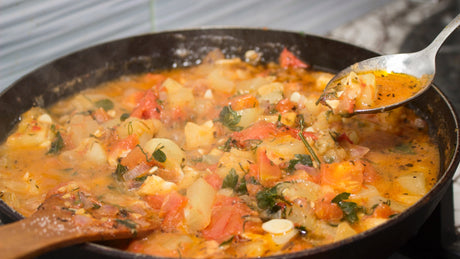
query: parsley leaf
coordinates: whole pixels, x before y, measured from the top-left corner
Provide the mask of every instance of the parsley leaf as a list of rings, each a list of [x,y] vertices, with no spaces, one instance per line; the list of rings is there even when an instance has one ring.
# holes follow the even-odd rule
[[[351,193],[344,192],[339,194],[333,199],[332,198],[332,203],[336,203],[341,209],[344,214],[344,219],[351,223],[351,224],[356,223],[359,219],[357,215],[358,212],[362,210],[362,207],[358,206],[355,202],[351,202],[343,201],[349,198],[350,194]]]
[[[130,229],[130,232],[134,235],[138,234],[137,233],[137,223],[129,219],[118,219],[117,217],[116,222],[118,223],[125,226]]]
[[[128,167],[125,166],[119,163],[118,162],[116,169],[114,173],[114,175],[116,178],[116,179],[120,181],[123,180],[123,175],[128,171]]]
[[[224,179],[222,184],[222,188],[229,188],[234,189],[237,185],[239,176],[236,173],[235,169],[233,167]]]
[[[413,149],[410,143],[403,143],[396,146],[392,149],[391,148],[390,152],[406,154],[410,154],[413,155],[417,153],[413,150]]]
[[[229,188],[233,189],[236,193],[241,194],[246,194],[248,193],[246,185],[246,181],[244,177],[242,177],[238,184],[239,177],[234,168],[232,168],[229,173],[228,173],[224,179],[222,184],[222,188]]]
[[[120,121],[122,121],[122,122],[129,118],[130,116],[130,114],[128,113],[123,113],[120,117]]]
[[[113,102],[109,99],[103,99],[99,100],[94,103],[96,107],[101,108],[102,108],[107,111],[108,110],[113,109],[114,105]]]
[[[157,147],[152,154],[153,158],[157,161],[162,163],[166,161],[167,158],[166,155],[161,149],[165,147],[163,146],[159,146],[161,147]]]
[[[59,131],[57,131],[56,134],[56,136],[54,140],[51,144],[49,151],[48,150],[47,154],[58,154],[64,147],[64,142],[62,137]]]
[[[284,202],[289,204],[289,200],[288,202],[281,194],[278,194],[278,185],[273,186],[275,187],[268,188],[258,192],[256,195],[257,205],[260,209],[267,209],[272,213],[276,212],[282,208],[276,204],[279,202]]]
[[[294,172],[295,171],[295,167],[298,163],[312,167],[314,165],[310,156],[305,154],[295,154],[295,158],[297,159],[291,159],[288,166],[285,170],[290,173]]]
[[[242,177],[239,184],[235,189],[236,192],[241,195],[246,194],[248,194],[248,192],[246,184],[246,179],[243,177]]]
[[[241,115],[239,115],[229,106],[224,106],[219,115],[219,120],[222,124],[228,128],[233,131],[239,131],[243,129],[243,127],[236,125],[240,122],[241,118]]]

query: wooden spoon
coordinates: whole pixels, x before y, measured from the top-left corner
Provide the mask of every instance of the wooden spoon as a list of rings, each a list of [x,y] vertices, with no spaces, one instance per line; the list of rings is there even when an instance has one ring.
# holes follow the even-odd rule
[[[137,203],[127,208],[123,208],[102,203],[74,182],[57,187],[48,194],[45,200],[31,217],[0,227],[0,252],[1,258],[30,258],[51,250],[84,242],[131,238],[144,234],[159,227],[160,222],[158,218],[148,206],[143,203]]]

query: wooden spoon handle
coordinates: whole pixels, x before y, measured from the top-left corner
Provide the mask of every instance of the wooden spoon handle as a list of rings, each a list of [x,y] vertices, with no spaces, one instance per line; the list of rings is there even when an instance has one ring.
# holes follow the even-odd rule
[[[66,224],[59,224],[59,222],[50,222],[50,217],[32,217],[9,224],[0,227],[0,257],[5,259],[14,258],[30,258],[51,250],[61,247],[79,243],[92,238],[85,235],[77,229],[67,229]]]

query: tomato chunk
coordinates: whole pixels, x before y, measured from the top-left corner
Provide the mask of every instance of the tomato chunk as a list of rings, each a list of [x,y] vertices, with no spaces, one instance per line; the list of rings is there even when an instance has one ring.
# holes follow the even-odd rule
[[[260,147],[257,151],[257,159],[256,164],[258,168],[259,176],[259,180],[262,185],[267,186],[271,186],[282,177],[282,173],[280,168],[276,165],[268,158],[266,154],[266,150]]]
[[[343,162],[327,164],[325,163],[321,164],[321,184],[329,185],[337,190],[346,192],[355,193],[360,191],[362,187],[364,179],[364,165],[359,161],[343,161]]]
[[[151,89],[150,89],[145,92],[145,93],[131,114],[131,116],[143,119],[148,119],[153,118],[157,119],[160,117],[161,107],[158,103],[157,101],[158,99],[158,95],[154,93]]]
[[[251,214],[251,209],[246,205],[237,197],[231,197],[220,195],[218,195],[212,209],[211,219],[210,223],[202,232],[204,238],[209,239],[215,240],[220,243],[225,241],[232,237],[233,235],[237,235],[243,232],[244,220],[244,216]]]
[[[170,232],[177,230],[184,218],[184,209],[187,203],[187,198],[184,196],[176,192],[172,192],[167,195],[161,207],[160,211],[159,216],[163,218],[162,225],[161,223],[161,228],[163,231]]]
[[[329,222],[337,222],[341,220],[343,216],[343,212],[339,206],[335,203],[331,203],[332,199],[336,196],[332,193],[328,193],[322,198],[315,202],[315,204],[314,211],[316,216],[320,219],[321,219],[325,220]]]
[[[248,143],[244,143],[250,140],[261,140],[275,135],[278,131],[276,125],[272,123],[264,121],[260,121],[258,122],[257,122],[251,126],[239,132],[236,132],[232,133],[231,138],[237,141],[239,145],[244,146]]]
[[[373,216],[379,218],[389,218],[390,216],[395,214],[396,212],[393,211],[389,205],[381,203],[374,209]]]
[[[208,184],[210,184],[215,190],[219,190],[222,186],[223,180],[217,173],[213,173],[213,174],[206,175],[204,178]]]
[[[295,110],[296,104],[288,99],[289,98],[285,98],[278,102],[275,108],[277,108],[275,109],[281,113],[283,113]]]
[[[280,65],[284,68],[308,68],[309,66],[298,58],[291,52],[285,48],[284,48],[280,55],[279,60]]]
[[[258,106],[259,103],[256,97],[250,94],[245,94],[247,95],[242,95],[238,96],[230,101],[230,105],[232,109],[236,111],[249,108],[253,108],[257,106]]]

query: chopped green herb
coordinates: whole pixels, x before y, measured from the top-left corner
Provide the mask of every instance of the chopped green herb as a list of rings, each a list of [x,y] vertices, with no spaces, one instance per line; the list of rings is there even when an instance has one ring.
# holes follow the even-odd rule
[[[115,171],[114,174],[117,180],[121,181],[123,180],[123,176],[128,170],[129,169],[125,166],[119,163],[118,163]]]
[[[108,110],[113,109],[114,105],[113,102],[109,99],[103,99],[99,100],[94,103],[96,107],[101,108],[102,108],[107,111]]]
[[[130,114],[128,113],[123,113],[120,117],[120,121],[124,121],[130,117]]]
[[[228,138],[226,142],[225,142],[223,146],[219,146],[218,148],[223,151],[225,152],[229,152],[230,151],[233,144],[233,140],[232,138]]]
[[[247,186],[246,185],[246,181],[245,177],[242,177],[239,183],[235,189],[236,192],[241,195],[248,194]]]
[[[58,154],[64,147],[64,142],[62,137],[59,131],[57,131],[56,134],[56,136],[54,140],[51,144],[49,151],[48,150],[47,154]]]
[[[349,198],[350,194],[351,193],[344,192],[339,194],[333,199],[332,198],[332,202],[337,204],[341,209],[344,214],[344,219],[351,223],[351,224],[356,223],[359,219],[357,215],[358,212],[362,210],[362,207],[358,206],[355,202],[351,202],[343,201]]]
[[[222,184],[222,188],[228,188],[235,189],[235,188],[237,185],[239,176],[236,173],[236,171],[233,167],[224,179]]]
[[[134,222],[134,221],[127,219],[116,219],[116,222],[125,226],[129,228],[132,234],[135,235],[137,234],[137,223]]]
[[[144,175],[142,176],[136,177],[134,180],[138,182],[144,182],[147,178],[149,175]]]
[[[312,160],[310,156],[305,154],[295,154],[295,158],[297,159],[291,159],[287,168],[286,169],[287,172],[291,173],[295,171],[295,166],[300,163],[300,164],[310,166],[310,167],[313,166]]]
[[[231,236],[230,238],[226,240],[219,244],[219,247],[221,247],[229,244],[233,241],[234,237],[235,236]]]
[[[289,200],[288,202],[282,195],[278,193],[278,186],[280,185],[275,185],[274,187],[268,188],[258,192],[256,195],[257,205],[260,209],[267,209],[271,212],[273,213],[277,211],[282,208],[276,203],[280,202],[284,202],[288,204],[289,204]]]
[[[157,161],[162,163],[166,161],[167,158],[166,155],[161,149],[165,148],[163,147],[165,146],[160,146],[160,145],[156,147],[156,148],[152,154],[153,158]]]
[[[318,167],[321,163],[321,162],[317,156],[313,149],[309,144],[302,133],[302,131],[301,130],[298,134],[298,135],[301,139],[303,143],[306,147],[310,153],[313,157],[315,161],[318,165]]]
[[[243,129],[243,127],[236,125],[240,122],[241,118],[241,115],[239,115],[229,106],[224,106],[219,115],[219,120],[222,124],[228,128],[233,131],[239,131]]]
[[[403,143],[396,146],[392,149],[391,148],[390,152],[406,154],[410,154],[413,155],[417,153],[413,150],[413,149],[410,143]]]
[[[232,168],[229,173],[228,173],[224,179],[222,184],[222,188],[229,188],[233,189],[236,193],[241,194],[247,194],[247,192],[246,181],[244,177],[242,177],[238,184],[239,177],[234,168]]]

